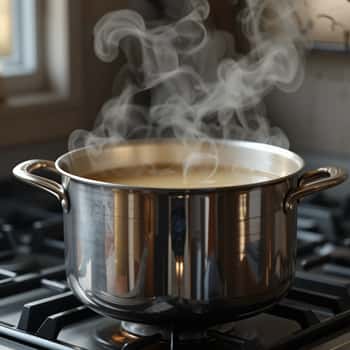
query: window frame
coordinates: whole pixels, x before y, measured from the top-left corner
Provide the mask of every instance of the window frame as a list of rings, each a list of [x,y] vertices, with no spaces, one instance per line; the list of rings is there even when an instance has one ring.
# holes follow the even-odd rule
[[[45,71],[44,78],[38,76],[33,81],[31,76],[15,76],[3,79],[7,95],[6,105],[0,105],[0,147],[57,140],[66,137],[74,129],[86,127],[88,122],[84,119],[83,112],[82,99],[83,61],[82,57],[84,49],[82,0],[35,0],[43,11],[37,23],[40,32],[46,34],[38,40],[45,49],[42,50],[43,64]],[[15,92],[11,91],[12,87],[16,88]]]
[[[28,0],[24,1],[18,0],[11,0],[12,30],[12,53],[1,60],[2,64],[2,76],[11,76],[31,74],[36,70],[37,64],[37,56],[38,52],[37,47],[37,35],[36,24],[38,15],[36,6],[37,0]]]
[[[46,84],[44,55],[45,49],[45,42],[43,33],[43,20],[45,13],[45,0],[13,0],[12,9],[14,18],[18,20],[13,21],[13,53],[6,58],[2,59],[2,64],[3,68],[1,74],[7,88],[7,94],[10,96],[36,91],[44,88]]]

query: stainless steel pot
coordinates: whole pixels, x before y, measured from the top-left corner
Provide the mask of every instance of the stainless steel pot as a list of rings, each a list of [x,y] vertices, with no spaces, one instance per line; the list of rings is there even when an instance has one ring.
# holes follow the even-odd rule
[[[18,165],[13,172],[20,179],[45,190],[57,197],[63,207],[64,217],[67,278],[70,286],[78,297],[91,308],[102,314],[133,322],[185,327],[200,327],[241,318],[261,311],[281,298],[291,286],[295,270],[296,250],[296,205],[302,197],[339,184],[347,178],[345,172],[338,168],[328,167],[300,174],[305,162],[297,155],[281,148],[255,143],[226,141],[218,142],[219,162],[265,171],[277,175],[276,180],[236,187],[173,190],[131,187],[95,181],[84,177],[86,174],[111,168],[149,164],[181,164],[189,149],[174,140],[155,141],[151,140],[111,145],[99,151],[86,148],[65,154],[56,161],[32,160]],[[62,175],[62,184],[35,174],[36,170],[44,168]]]

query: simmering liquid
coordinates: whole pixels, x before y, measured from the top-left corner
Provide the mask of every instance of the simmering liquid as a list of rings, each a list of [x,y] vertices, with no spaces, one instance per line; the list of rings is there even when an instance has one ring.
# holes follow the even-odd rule
[[[193,167],[186,172],[182,167],[170,166],[142,166],[138,167],[118,168],[90,174],[85,177],[104,182],[133,186],[156,188],[171,188],[176,189],[185,188],[192,189],[196,188],[236,186],[261,182],[276,179],[275,175],[265,172],[238,167],[220,167],[214,172],[212,167],[199,166]]]

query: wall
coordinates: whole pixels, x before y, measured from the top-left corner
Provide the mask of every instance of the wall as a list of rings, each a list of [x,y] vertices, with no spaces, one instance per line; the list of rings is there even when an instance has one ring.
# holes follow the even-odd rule
[[[350,154],[350,63],[348,54],[313,52],[308,55],[306,62],[306,74],[304,84],[296,93],[288,94],[277,92],[272,93],[267,99],[268,113],[273,122],[285,130],[290,138],[293,149],[310,152],[315,151],[320,151],[328,153]],[[85,20],[84,24],[85,82],[86,91],[84,112],[90,123],[94,120],[103,102],[110,96],[112,80],[118,68],[118,63],[106,64],[99,61],[94,54],[92,30],[95,23],[104,13],[113,9],[125,7],[128,0],[106,0],[99,2],[95,0],[86,0],[84,6],[85,11],[84,16]]]
[[[100,61],[96,56],[94,52],[93,33],[93,29],[97,21],[106,13],[113,10],[127,7],[127,0],[105,0],[101,1],[91,0],[84,0],[83,5],[83,14],[84,22],[83,26],[84,40],[84,58],[84,81],[83,83],[85,95],[84,100],[84,117],[89,120],[91,125],[95,119],[102,105],[111,95],[112,85],[113,79],[119,67],[119,63],[115,62],[107,64]]]
[[[306,152],[321,152],[329,154],[336,154],[345,156],[350,155],[350,58],[348,54],[312,52],[306,59],[306,73],[305,80],[301,88],[295,93],[289,95],[279,92],[273,92],[267,99],[268,113],[274,124],[278,125],[287,133],[290,138],[293,149]]]

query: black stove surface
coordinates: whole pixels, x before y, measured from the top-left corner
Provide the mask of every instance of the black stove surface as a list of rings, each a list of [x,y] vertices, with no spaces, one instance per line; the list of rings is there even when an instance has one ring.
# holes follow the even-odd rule
[[[184,342],[179,334],[172,334],[169,341],[164,341],[157,333],[145,338],[132,337],[122,330],[121,322],[99,316],[78,301],[68,287],[65,280],[62,217],[58,205],[45,194],[15,182],[0,184],[0,348],[11,349],[26,349],[89,350],[110,348],[128,350],[138,349],[151,350],[175,349],[216,349],[220,350],[247,349],[267,350],[288,349],[350,349],[350,238],[350,200],[334,201],[325,196],[318,196],[300,206],[298,225],[298,270],[294,286],[282,301],[264,313],[244,320],[219,326],[206,331],[203,339]]]

